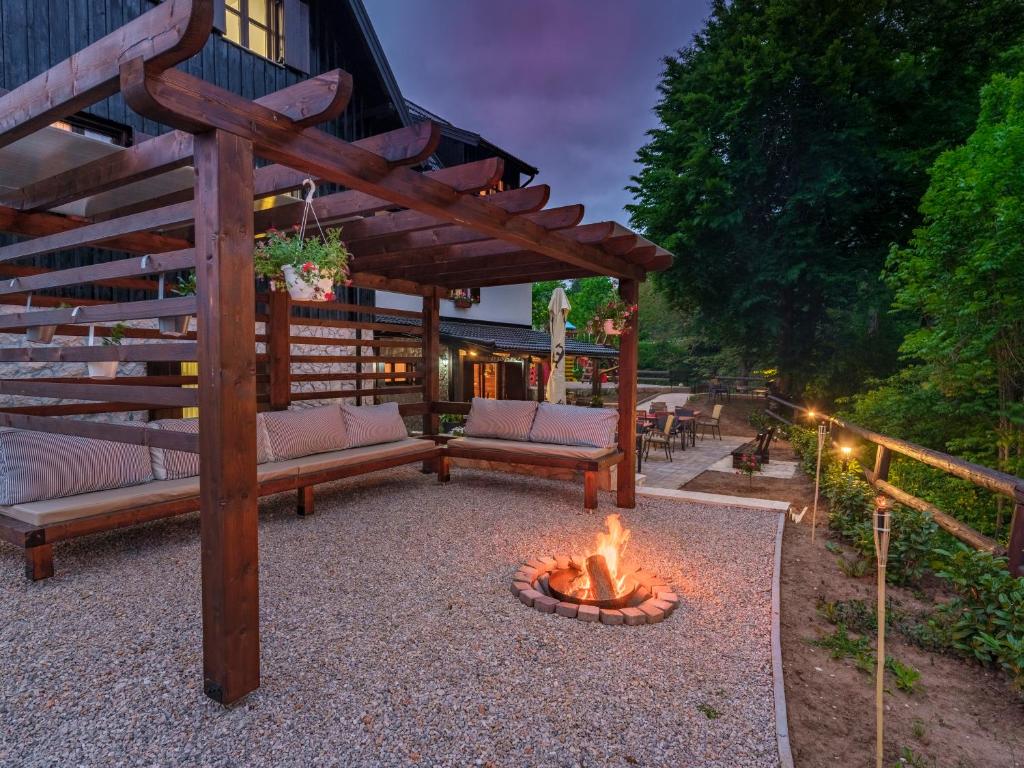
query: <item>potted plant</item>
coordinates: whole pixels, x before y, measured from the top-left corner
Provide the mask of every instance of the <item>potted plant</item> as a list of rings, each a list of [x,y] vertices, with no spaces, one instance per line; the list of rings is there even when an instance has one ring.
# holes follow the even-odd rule
[[[621,335],[629,326],[630,319],[636,314],[638,308],[636,304],[630,305],[620,300],[612,300],[598,308],[596,314],[585,324],[585,331],[597,339],[600,344],[609,336]]]
[[[296,226],[292,235],[275,229],[268,230],[267,238],[257,245],[254,255],[255,274],[270,281],[272,290],[277,288],[278,281],[282,279],[292,299],[316,301],[334,301],[334,285],[339,282],[349,285],[348,275],[349,251],[341,239],[339,229],[330,229],[319,238],[305,239]]]
[[[39,343],[46,344],[51,342],[57,330],[58,325],[45,325],[43,326],[37,326],[27,327],[25,333],[26,340],[31,343]],[[26,305],[26,309],[31,308],[31,295],[29,295]],[[69,306],[62,302],[56,309],[63,309]]]
[[[158,318],[159,330],[161,334],[174,337],[180,337],[187,334],[190,327],[191,315],[168,316]],[[174,288],[170,289],[178,296],[191,296],[196,294],[196,272],[192,270],[179,277]],[[159,279],[158,297],[164,299],[165,277],[162,273]]]
[[[449,297],[457,308],[466,309],[471,308],[474,303],[478,303],[478,300],[471,289],[455,289],[450,292]]]
[[[89,376],[93,378],[106,379],[116,378],[119,361],[115,360],[88,361]],[[122,345],[127,326],[123,323],[117,323],[111,329],[110,335],[102,340],[102,347],[114,347]],[[89,335],[89,346],[95,346],[94,326],[90,326]]]

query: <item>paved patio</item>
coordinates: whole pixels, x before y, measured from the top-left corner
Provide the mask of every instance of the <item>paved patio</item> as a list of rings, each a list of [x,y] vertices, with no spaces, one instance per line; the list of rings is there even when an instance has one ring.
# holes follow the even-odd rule
[[[673,450],[673,458],[671,462],[665,459],[664,453],[652,447],[649,458],[643,462],[641,472],[644,476],[644,486],[677,489],[711,467],[723,458],[730,455],[732,450],[749,441],[750,437],[723,435],[721,440],[709,436],[701,440],[699,436],[694,447],[688,445],[685,451],[679,450],[677,445]]]
[[[519,563],[536,555],[587,549],[603,517],[581,513],[581,489],[574,484],[458,469],[446,488],[410,467],[318,488],[318,513],[307,520],[294,517],[291,496],[272,497],[261,506],[260,547],[263,687],[228,711],[208,700],[201,691],[198,518],[192,515],[58,545],[58,575],[33,584],[21,579],[21,551],[0,544],[0,765],[37,766],[491,766],[777,766],[770,636],[772,577],[778,515],[772,512],[641,497],[624,519],[633,532],[626,558],[665,575],[681,594],[682,605],[667,621],[653,626],[615,627],[577,622],[527,609],[509,594],[509,579]],[[612,511],[610,495],[601,494],[602,512]]]

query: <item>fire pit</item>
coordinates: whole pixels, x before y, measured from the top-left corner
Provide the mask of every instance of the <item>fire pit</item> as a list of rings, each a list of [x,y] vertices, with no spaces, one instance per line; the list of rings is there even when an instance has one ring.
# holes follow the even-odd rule
[[[513,577],[511,591],[521,602],[544,613],[550,613],[587,622],[599,622],[612,625],[636,625],[661,622],[679,605],[679,598],[664,579],[645,569],[628,570],[621,565],[620,558],[631,533],[623,527],[620,515],[612,514],[605,519],[607,531],[599,534],[594,548],[588,555],[571,557],[566,555],[533,559],[522,565]]]

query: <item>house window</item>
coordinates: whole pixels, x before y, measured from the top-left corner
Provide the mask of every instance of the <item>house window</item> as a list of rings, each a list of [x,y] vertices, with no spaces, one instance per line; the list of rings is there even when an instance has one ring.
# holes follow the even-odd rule
[[[259,55],[277,62],[282,61],[284,56],[283,19],[283,3],[279,0],[225,0],[224,37]]]
[[[385,386],[405,386],[412,382],[409,376],[413,375],[414,371],[413,367],[407,363],[383,363],[379,365],[379,372],[385,374],[392,374],[381,382]]]

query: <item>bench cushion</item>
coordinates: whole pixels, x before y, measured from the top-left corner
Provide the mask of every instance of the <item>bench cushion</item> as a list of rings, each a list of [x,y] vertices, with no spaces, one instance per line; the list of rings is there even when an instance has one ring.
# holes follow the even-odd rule
[[[13,505],[141,484],[153,479],[147,447],[65,435],[3,428],[0,432],[0,505]]]
[[[169,450],[151,446],[149,450],[154,478],[158,480],[174,480],[198,475],[200,464],[199,454],[182,451]],[[187,419],[165,419],[149,422],[149,428],[194,434],[199,433],[199,421],[195,418]],[[264,414],[257,414],[257,464],[263,464],[271,460],[271,455],[265,427],[263,421]]]
[[[406,438],[401,441],[347,449],[345,450],[298,458],[276,464],[283,469],[294,469],[301,476],[335,468],[350,466],[367,461],[404,456],[412,457],[429,454],[436,447],[431,441],[412,438]]]
[[[497,400],[474,397],[465,427],[465,434],[472,437],[489,438],[524,441],[528,439],[538,405],[535,401]]]
[[[541,403],[529,435],[529,440],[533,442],[603,448],[616,446],[615,435],[618,419],[617,411],[603,408],[590,408],[549,403]]]
[[[451,439],[446,445],[453,448],[494,450],[521,453],[525,458],[561,457],[575,459],[594,460],[616,453],[617,447],[602,447],[550,444],[527,441],[517,441],[468,437]]]
[[[340,407],[344,420],[347,434],[347,444],[342,447],[352,448],[406,440],[408,433],[396,402],[359,406],[343,404]]]
[[[343,449],[347,443],[345,422],[337,405],[324,405],[315,407],[297,408],[284,411],[267,411],[263,415],[271,455],[274,462]]]
[[[0,506],[0,513],[30,525],[41,525],[54,524],[101,514],[136,508],[142,506],[197,496],[199,492],[199,477],[193,476],[172,480],[156,481],[134,486],[81,494],[71,497],[38,501],[10,506]],[[282,463],[267,463],[258,467],[257,473],[259,482],[297,474],[295,469]]]

